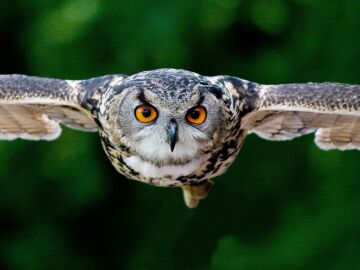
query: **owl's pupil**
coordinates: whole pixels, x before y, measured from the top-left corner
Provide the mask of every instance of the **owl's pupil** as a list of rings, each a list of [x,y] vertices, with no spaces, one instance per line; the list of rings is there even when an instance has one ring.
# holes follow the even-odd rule
[[[191,109],[190,114],[193,119],[198,119],[200,116],[200,114],[198,110],[192,110]]]
[[[146,118],[150,117],[151,115],[151,110],[147,108],[144,108],[142,112],[143,116]]]

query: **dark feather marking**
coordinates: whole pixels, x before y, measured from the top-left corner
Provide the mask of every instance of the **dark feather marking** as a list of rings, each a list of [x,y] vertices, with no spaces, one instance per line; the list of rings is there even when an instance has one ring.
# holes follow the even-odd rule
[[[217,99],[221,99],[221,97],[222,97],[224,93],[222,89],[219,87],[218,87],[212,86],[214,87],[210,87],[206,89],[211,93],[214,94]]]
[[[121,75],[104,75],[106,76],[97,77],[86,80],[81,81],[80,84],[80,92],[78,96],[78,101],[81,106],[88,110],[93,114],[98,112],[98,100],[94,98],[97,92],[102,92],[107,89],[107,88],[111,82],[115,79],[116,79]],[[124,78],[126,77],[125,75]]]

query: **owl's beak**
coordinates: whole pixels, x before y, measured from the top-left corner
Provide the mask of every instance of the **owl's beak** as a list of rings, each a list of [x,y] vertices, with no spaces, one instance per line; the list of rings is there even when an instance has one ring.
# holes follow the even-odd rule
[[[166,131],[167,129],[167,136],[168,142],[170,146],[171,152],[173,152],[176,143],[178,138],[177,134],[178,130],[178,125],[175,119],[171,119],[168,125]]]

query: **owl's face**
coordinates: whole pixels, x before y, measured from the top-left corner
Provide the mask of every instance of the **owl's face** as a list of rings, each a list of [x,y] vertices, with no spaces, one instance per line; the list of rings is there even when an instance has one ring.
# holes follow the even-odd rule
[[[119,106],[115,109],[116,121],[115,137],[120,138],[116,143],[122,146],[123,151],[122,158],[127,167],[139,174],[142,178],[169,179],[175,179],[192,174],[208,159],[212,149],[220,144],[226,131],[226,115],[221,97],[223,93],[222,89],[204,77],[187,71],[166,69],[140,73],[126,79],[115,89],[119,94]]]

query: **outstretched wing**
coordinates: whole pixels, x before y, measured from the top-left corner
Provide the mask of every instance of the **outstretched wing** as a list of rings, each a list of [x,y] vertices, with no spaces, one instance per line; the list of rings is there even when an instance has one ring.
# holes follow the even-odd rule
[[[0,75],[0,139],[13,139],[18,138],[34,140],[52,140],[57,138],[61,132],[60,123],[72,128],[88,131],[97,131],[97,126],[93,119],[89,110],[81,104],[84,98],[90,94],[93,94],[97,86],[110,82],[115,76],[110,75],[89,80],[79,81],[75,81],[61,80],[20,75]]]
[[[254,105],[254,110],[245,117],[244,124],[249,131],[254,133],[265,139],[272,140],[287,140],[295,138],[308,133],[315,132],[315,141],[318,146],[323,149],[339,149],[343,150],[352,149],[360,149],[360,85],[355,85],[335,83],[309,83],[305,84],[263,85],[257,85],[253,90],[258,92],[258,97]]]

